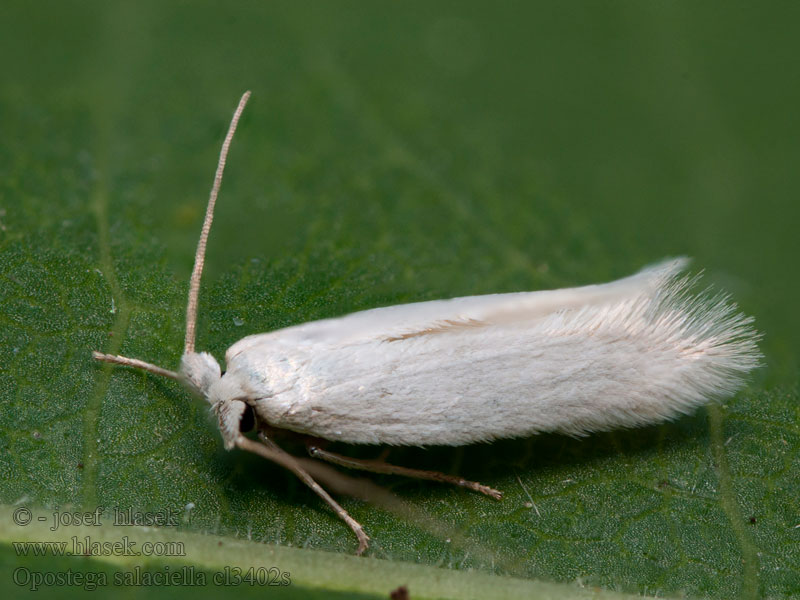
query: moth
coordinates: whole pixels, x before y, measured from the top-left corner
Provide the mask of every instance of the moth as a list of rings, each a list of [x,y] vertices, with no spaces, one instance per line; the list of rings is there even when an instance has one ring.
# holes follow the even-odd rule
[[[199,289],[208,237],[230,143],[250,93],[242,95],[223,144],[196,253],[187,302],[185,346],[178,373],[136,359],[93,352],[96,360],[132,367],[178,380],[211,403],[226,450],[237,447],[275,461],[295,473],[347,523],[358,539],[357,555],[367,549],[369,539],[363,529],[313,478],[306,468],[272,441],[273,432],[283,430],[307,436],[310,456],[347,467],[448,482],[501,499],[500,491],[456,476],[347,457],[327,451],[313,440],[406,446],[461,445],[554,431],[576,436],[614,428],[642,426],[671,419],[739,390],[747,373],[759,365],[758,335],[751,320],[723,295],[691,292],[696,279],[681,275],[688,262],[683,258],[667,260],[623,279],[603,284],[546,291],[494,294],[415,303],[367,310],[338,318],[315,321],[243,338],[226,351],[224,373],[212,355],[194,350]],[[254,427],[258,432],[257,441],[244,434]]]

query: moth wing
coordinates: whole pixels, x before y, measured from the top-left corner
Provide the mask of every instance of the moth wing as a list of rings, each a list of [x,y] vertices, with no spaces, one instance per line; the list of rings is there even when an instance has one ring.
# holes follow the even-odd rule
[[[714,397],[737,390],[745,374],[758,364],[759,354],[751,321],[723,298],[689,294],[690,279],[676,276],[686,261],[676,259],[608,284],[561,290],[461,298],[376,309],[331,320],[314,322],[241,340],[228,351],[228,374],[221,379],[235,381],[242,390],[227,397],[250,399],[259,418],[273,426],[336,441],[401,445],[462,444],[553,430],[576,435],[623,426],[628,427],[661,421],[690,411]]]
[[[444,333],[458,329],[522,322],[528,323],[543,319],[555,313],[580,308],[587,305],[599,305],[654,294],[661,284],[686,267],[688,259],[682,257],[664,261],[646,268],[635,274],[609,283],[553,290],[482,295],[405,304],[366,310],[341,317],[309,322],[268,333],[248,336],[231,346],[226,353],[226,362],[230,363],[236,356],[244,352],[273,352],[282,345],[295,349],[312,346],[321,349],[327,346],[338,347],[373,340],[389,340]]]

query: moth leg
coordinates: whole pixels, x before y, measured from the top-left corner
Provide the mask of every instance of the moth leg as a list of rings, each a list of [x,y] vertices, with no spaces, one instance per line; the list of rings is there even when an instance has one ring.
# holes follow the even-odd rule
[[[308,445],[308,451],[311,456],[343,467],[385,474],[395,474],[413,478],[443,482],[452,484],[482,493],[498,500],[502,499],[502,492],[488,486],[456,476],[449,475],[441,472],[408,468],[387,463],[382,459],[375,460],[357,459],[330,452],[314,445]]]
[[[309,473],[300,466],[295,458],[286,452],[261,432],[259,438],[263,444],[251,440],[240,434],[236,441],[236,445],[240,448],[259,455],[284,467],[291,471],[329,505],[340,518],[347,523],[356,536],[359,543],[356,554],[360,555],[367,549],[369,538],[364,531],[361,525],[354,519],[313,479]]]

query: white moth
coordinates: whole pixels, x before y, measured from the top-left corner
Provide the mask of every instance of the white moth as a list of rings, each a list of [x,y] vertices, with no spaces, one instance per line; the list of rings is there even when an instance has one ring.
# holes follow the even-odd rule
[[[97,360],[136,367],[182,381],[212,405],[226,449],[237,447],[259,454],[292,470],[343,518],[359,538],[358,554],[366,548],[368,538],[359,524],[318,485],[298,460],[284,452],[267,435],[279,429],[324,439],[359,444],[413,445],[457,445],[550,432],[582,435],[595,431],[657,423],[689,412],[711,400],[734,393],[761,359],[751,318],[744,316],[723,296],[689,292],[694,280],[680,275],[688,260],[670,259],[623,279],[605,284],[547,291],[482,295],[378,308],[341,317],[311,322],[242,339],[227,350],[225,374],[211,354],[194,352],[197,300],[206,244],[228,148],[249,94],[242,96],[223,145],[190,282],[185,350],[177,373],[134,359],[95,352]],[[344,457],[310,444],[311,455],[348,467],[446,481],[501,498],[499,491],[454,476]],[[242,434],[254,423],[261,443]]]

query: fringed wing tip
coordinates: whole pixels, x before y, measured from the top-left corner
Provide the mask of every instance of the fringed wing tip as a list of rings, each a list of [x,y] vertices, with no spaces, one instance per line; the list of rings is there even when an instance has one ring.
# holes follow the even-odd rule
[[[670,330],[675,340],[679,341],[697,357],[707,359],[710,370],[716,372],[720,394],[732,393],[740,388],[746,375],[752,370],[763,365],[763,356],[757,344],[763,335],[755,328],[754,318],[743,313],[728,294],[708,286],[695,293],[692,288],[699,282],[700,275],[683,275],[679,273],[688,262],[683,260],[682,268],[670,267],[660,285],[652,305],[650,316],[664,324],[666,331]],[[670,262],[676,266],[678,260]]]

